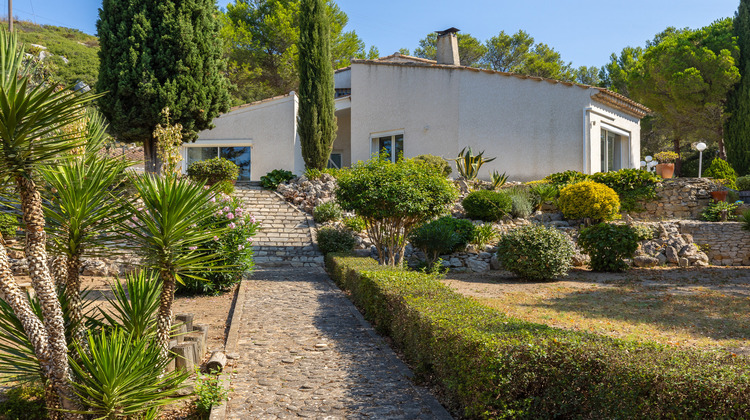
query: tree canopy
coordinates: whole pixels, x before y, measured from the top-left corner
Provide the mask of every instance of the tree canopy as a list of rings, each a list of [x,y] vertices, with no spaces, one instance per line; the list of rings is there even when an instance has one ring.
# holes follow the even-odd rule
[[[741,76],[740,82],[730,94],[728,100],[727,111],[730,115],[726,125],[726,149],[727,159],[737,172],[743,175],[750,171],[750,2],[746,0],[741,0],[738,10],[735,16],[733,28],[733,35],[737,37],[739,52],[738,66]]]
[[[227,76],[234,85],[232,93],[235,103],[243,103],[287,93],[298,88],[299,80],[298,62],[300,31],[300,0],[238,0],[229,4],[225,12],[221,14],[222,26],[221,34],[226,46],[225,55],[228,61]],[[367,52],[364,43],[354,31],[343,31],[349,17],[331,0],[326,0],[327,22],[330,34],[331,64],[334,69],[348,66],[351,58],[377,58],[378,50],[372,46]]]
[[[221,42],[218,36],[218,23],[214,17],[217,11],[213,0],[166,0],[158,2],[135,2],[127,0],[104,0],[99,15],[97,29],[100,40],[100,67],[97,91],[108,93],[99,100],[99,107],[110,122],[113,134],[122,142],[143,142],[147,162],[155,163],[153,131],[162,118],[161,110],[169,107],[173,122],[183,125],[185,140],[195,140],[198,132],[212,127],[211,120],[228,109],[229,99],[226,81],[222,75]],[[150,170],[156,166],[146,166]]]

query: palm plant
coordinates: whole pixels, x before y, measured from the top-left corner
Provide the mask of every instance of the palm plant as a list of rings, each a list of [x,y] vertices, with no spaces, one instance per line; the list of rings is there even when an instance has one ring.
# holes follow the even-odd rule
[[[111,312],[98,308],[106,323],[108,328],[117,328],[135,337],[154,337],[156,332],[156,315],[159,307],[161,287],[154,273],[141,270],[127,275],[124,288],[121,282],[116,282],[110,287],[114,298],[106,297],[112,309]]]
[[[23,48],[19,48],[15,35],[0,31],[0,142],[0,184],[11,179],[19,194],[27,234],[25,248],[32,285],[39,300],[43,316],[42,321],[34,314],[28,301],[20,289],[10,269],[4,244],[0,243],[0,293],[18,317],[48,380],[58,396],[63,407],[67,409],[77,409],[71,389],[63,314],[47,264],[45,222],[40,192],[34,179],[35,172],[43,165],[65,158],[65,153],[81,146],[85,141],[80,134],[62,129],[79,119],[85,104],[97,97],[90,95],[80,95],[72,91],[45,84],[31,86],[30,78],[33,68],[23,63]],[[57,403],[48,398],[47,404],[50,408]]]
[[[484,159],[483,155],[484,151],[474,156],[472,150],[469,146],[468,151],[466,147],[460,151],[458,156],[455,160],[459,174],[467,180],[473,180],[477,178],[480,169],[482,165],[493,161],[497,158]]]
[[[126,209],[134,217],[122,226],[143,256],[146,267],[156,272],[162,285],[157,323],[157,339],[166,357],[172,321],[172,307],[176,282],[183,283],[183,277],[203,280],[198,273],[212,266],[217,257],[197,249],[201,243],[223,232],[201,230],[197,227],[205,224],[215,212],[215,207],[210,205],[210,199],[214,194],[213,190],[205,188],[202,184],[174,177],[162,177],[151,175],[129,177],[141,201],[125,201]]]
[[[57,285],[63,285],[71,308],[69,321],[81,326],[80,269],[83,255],[93,256],[110,255],[116,240],[115,229],[126,216],[115,195],[122,195],[122,189],[117,189],[125,177],[124,171],[129,165],[129,161],[103,156],[98,153],[107,137],[106,132],[106,125],[99,114],[90,111],[85,125],[83,129],[86,141],[85,147],[77,158],[64,160],[58,165],[40,169],[52,192],[44,211],[48,224],[47,229],[50,236],[50,242],[55,253],[62,256],[66,266],[58,269],[62,278]],[[73,336],[76,340],[83,340],[86,332],[80,328]]]

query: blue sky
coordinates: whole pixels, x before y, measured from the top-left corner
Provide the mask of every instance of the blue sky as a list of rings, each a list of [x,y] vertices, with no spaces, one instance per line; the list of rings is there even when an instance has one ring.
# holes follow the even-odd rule
[[[368,46],[375,45],[384,56],[404,47],[413,50],[428,32],[455,27],[484,41],[504,30],[507,34],[523,29],[540,42],[546,43],[561,53],[564,60],[572,62],[574,66],[600,66],[606,63],[610,54],[619,51],[626,46],[641,46],[656,33],[669,26],[698,28],[709,24],[716,19],[734,15],[740,0],[559,0],[515,1],[501,0],[419,0],[337,0],[337,4],[350,18],[348,29],[355,30]],[[71,27],[93,34],[101,0],[13,0],[14,16],[37,23]],[[0,0],[4,13],[7,17],[7,0]],[[230,0],[218,0],[219,7],[224,7]]]

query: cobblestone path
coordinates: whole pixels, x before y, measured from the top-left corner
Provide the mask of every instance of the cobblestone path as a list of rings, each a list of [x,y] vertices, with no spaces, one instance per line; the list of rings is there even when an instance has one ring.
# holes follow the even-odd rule
[[[238,346],[239,359],[235,361],[227,412],[228,419],[271,419],[294,418],[337,419],[451,419],[448,414],[427,391],[412,384],[408,377],[410,373],[387,345],[361,317],[356,309],[320,267],[261,267],[247,280],[245,296],[238,296],[238,305],[243,304]]]

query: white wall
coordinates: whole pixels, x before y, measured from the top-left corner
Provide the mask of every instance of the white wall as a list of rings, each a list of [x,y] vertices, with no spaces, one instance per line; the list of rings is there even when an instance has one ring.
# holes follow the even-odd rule
[[[289,169],[300,175],[304,170],[296,125],[297,98],[293,91],[290,95],[280,98],[266,101],[240,108],[222,115],[213,121],[216,128],[200,132],[197,142],[187,145],[205,146],[252,146],[251,163],[251,177],[254,181],[274,169]],[[186,169],[186,147],[183,145],[183,169]]]
[[[598,117],[632,133],[634,155],[631,162],[639,162],[640,133],[637,120],[592,101],[591,96],[599,90],[470,70],[432,67],[354,63],[352,67],[352,116],[351,137],[353,161],[368,159],[370,155],[370,137],[372,133],[399,130],[404,131],[404,153],[407,158],[429,152],[452,160],[463,147],[470,146],[475,153],[485,150],[485,157],[498,157],[495,161],[483,166],[479,177],[488,178],[493,170],[506,173],[514,180],[539,179],[549,174],[570,169],[584,171],[584,109],[592,105],[613,120],[590,113],[587,155],[587,172],[597,171],[599,167],[599,128]]]

